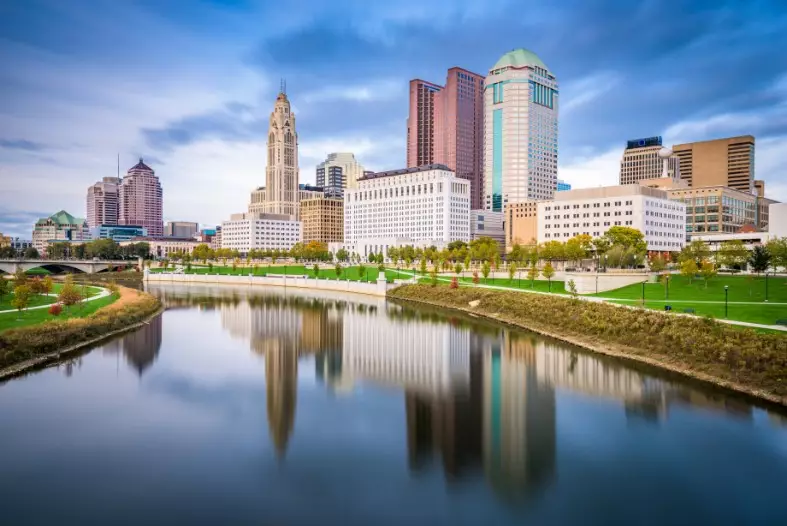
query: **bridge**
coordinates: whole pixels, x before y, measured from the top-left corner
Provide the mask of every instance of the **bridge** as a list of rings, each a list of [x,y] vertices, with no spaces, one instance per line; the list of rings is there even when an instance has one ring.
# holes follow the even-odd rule
[[[66,272],[71,272],[96,273],[113,270],[119,268],[126,268],[136,266],[142,267],[142,260],[141,258],[134,260],[85,260],[63,259],[58,260],[36,259],[6,259],[0,260],[0,273],[4,272],[12,274],[19,270],[26,271],[37,268],[43,268],[53,273]]]

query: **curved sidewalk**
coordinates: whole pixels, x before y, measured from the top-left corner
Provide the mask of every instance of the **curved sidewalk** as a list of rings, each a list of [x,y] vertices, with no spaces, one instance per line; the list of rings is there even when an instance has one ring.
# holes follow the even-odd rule
[[[91,286],[94,288],[100,289],[100,293],[89,297],[82,301],[87,302],[102,298],[108,296],[110,293],[108,289],[101,287]],[[37,306],[22,309],[22,312],[31,310],[47,308],[58,302]],[[15,312],[21,312],[17,309],[9,309],[7,310],[0,310],[0,314],[10,313]],[[52,296],[57,297],[57,294],[47,294],[47,296]]]

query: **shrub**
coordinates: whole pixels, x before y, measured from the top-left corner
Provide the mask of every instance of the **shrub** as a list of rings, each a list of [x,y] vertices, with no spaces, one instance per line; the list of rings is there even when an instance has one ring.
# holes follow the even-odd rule
[[[479,279],[478,271],[473,271],[473,277],[472,279],[473,283],[477,285],[478,284],[480,280]]]
[[[62,312],[62,305],[59,303],[54,303],[49,307],[48,312],[50,315],[55,316],[59,316]]]
[[[450,283],[450,288],[453,289],[457,289],[459,286],[457,277],[453,277]]]
[[[28,281],[28,285],[32,293],[38,295],[45,293],[45,289],[43,281],[40,277],[36,277]]]
[[[67,279],[60,291],[58,296],[58,300],[63,304],[68,307],[77,303],[82,300],[82,296],[77,288],[74,284],[72,280]]]

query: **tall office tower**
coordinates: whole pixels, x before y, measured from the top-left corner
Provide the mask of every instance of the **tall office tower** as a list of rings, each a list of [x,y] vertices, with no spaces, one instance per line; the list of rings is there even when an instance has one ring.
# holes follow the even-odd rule
[[[278,95],[269,122],[268,145],[268,153],[266,173],[265,201],[262,212],[266,213],[293,216],[298,216],[298,181],[299,177],[298,158],[298,139],[296,129],[295,114],[291,112],[290,104],[283,87]]]
[[[354,154],[348,152],[330,153],[325,161],[317,165],[316,170],[316,186],[323,188],[326,197],[335,197],[339,198],[343,197],[345,188],[357,188],[358,184],[357,181],[364,176],[364,168],[356,159]]]
[[[517,49],[504,54],[490,70],[485,82],[484,117],[484,208],[495,211],[503,211],[506,203],[515,203],[531,200],[551,199],[556,191],[558,152],[558,83],[555,77],[537,55],[525,49]]]
[[[120,178],[114,177],[104,177],[102,180],[88,187],[87,194],[86,208],[87,212],[87,221],[90,228],[94,228],[103,225],[114,225],[118,224],[119,216],[119,190]]]
[[[663,178],[663,168],[664,160],[658,153],[663,149],[662,138],[658,137],[629,140],[623,154],[619,177],[619,184],[623,185],[630,184],[635,184],[643,180]],[[673,179],[680,179],[680,169],[678,156],[674,155],[667,159],[667,177]]]
[[[119,224],[140,226],[146,229],[150,237],[158,237],[163,235],[163,191],[159,180],[154,171],[140,158],[139,162],[129,170],[122,180],[119,192],[120,200]]]
[[[484,77],[461,68],[455,67],[448,70],[445,87],[415,79],[410,84],[410,116],[408,120],[408,168],[437,163],[446,165],[460,178],[471,181],[471,209],[482,209],[483,181],[483,89]]]
[[[682,179],[686,180],[691,187],[724,186],[750,193],[754,191],[754,176],[755,138],[750,135],[682,144],[673,146],[673,150],[680,160],[680,174]]]
[[[192,238],[196,236],[199,230],[199,225],[195,222],[172,221],[166,223],[164,235],[168,237],[187,238]]]

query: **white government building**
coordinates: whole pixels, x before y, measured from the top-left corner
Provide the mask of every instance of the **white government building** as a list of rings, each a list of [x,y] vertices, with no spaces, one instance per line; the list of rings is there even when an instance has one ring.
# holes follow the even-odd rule
[[[470,182],[456,177],[454,172],[444,165],[434,164],[418,167],[371,174],[358,180],[358,188],[345,190],[344,224],[345,230],[343,246],[347,251],[365,257],[371,253],[387,253],[388,248],[407,245],[443,247],[455,240],[470,242]],[[329,248],[333,250],[339,248],[333,244]]]
[[[273,250],[273,249],[288,250],[295,244],[302,240],[301,222],[293,219],[291,215],[247,213],[232,214],[230,220],[222,222],[222,248],[228,248],[246,254],[252,249]]]
[[[555,240],[563,242],[577,235],[586,234],[595,238],[602,236],[613,226],[626,226],[642,231],[649,251],[680,251],[685,245],[686,234],[685,230],[686,220],[685,204],[670,200],[666,191],[635,184],[570,190],[556,193],[553,200],[537,203],[538,211],[537,239],[539,243]]]

